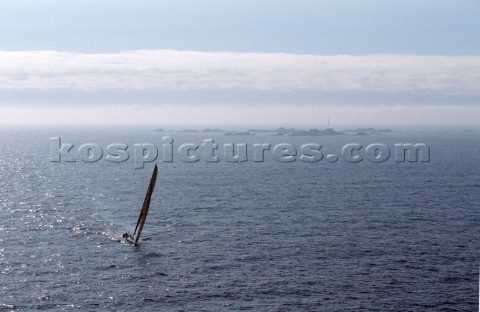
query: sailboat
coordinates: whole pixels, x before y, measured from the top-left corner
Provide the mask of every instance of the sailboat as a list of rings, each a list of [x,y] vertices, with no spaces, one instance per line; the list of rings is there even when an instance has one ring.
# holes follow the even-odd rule
[[[155,185],[157,177],[158,170],[157,165],[155,165],[150,182],[143,204],[142,208],[139,215],[135,229],[131,236],[128,232],[123,235],[123,239],[124,238],[126,242],[133,244],[136,246],[138,245],[138,242],[146,220],[147,215],[149,210],[151,198]]]

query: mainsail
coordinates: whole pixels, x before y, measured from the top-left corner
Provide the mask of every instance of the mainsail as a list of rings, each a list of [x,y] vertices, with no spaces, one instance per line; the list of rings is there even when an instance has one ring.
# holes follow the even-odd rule
[[[157,173],[158,169],[156,164],[150,181],[150,182],[144,201],[143,206],[138,219],[133,235],[130,237],[135,238],[135,245],[137,245],[137,243],[140,237],[149,209],[151,198],[155,185],[157,177]]]

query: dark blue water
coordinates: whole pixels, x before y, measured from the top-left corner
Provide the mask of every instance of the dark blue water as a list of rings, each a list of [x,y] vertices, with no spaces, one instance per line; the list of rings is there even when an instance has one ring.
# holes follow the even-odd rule
[[[214,138],[217,143],[290,143],[298,148],[305,143],[321,143],[323,153],[338,153],[344,144],[355,142],[362,144],[382,143],[389,147],[396,143],[426,143],[431,147],[430,162],[396,162],[393,158],[381,163],[366,161],[351,164],[341,158],[333,163],[327,161],[280,163],[267,150],[265,162],[228,163],[221,155],[219,163],[173,161],[169,163],[159,161],[159,175],[142,241],[138,249],[118,241],[124,232],[133,230],[154,164],[135,170],[132,158],[125,163],[97,162],[50,162],[50,136],[60,136],[63,142],[76,143],[75,148],[84,143],[96,143],[104,148],[111,143],[154,143],[160,148],[165,134],[143,130],[85,129],[2,129],[0,155],[0,309],[14,310],[45,309],[96,311],[233,311],[244,310],[267,311],[477,311],[479,294],[480,208],[480,133],[404,132],[362,137],[274,137],[266,135],[235,137],[220,135],[171,133],[176,145],[187,142],[199,144],[206,138]]]

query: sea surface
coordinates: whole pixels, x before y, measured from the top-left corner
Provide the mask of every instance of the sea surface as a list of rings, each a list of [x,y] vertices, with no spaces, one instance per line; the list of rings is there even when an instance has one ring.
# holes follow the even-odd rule
[[[279,137],[265,133],[249,136],[228,136],[216,133],[155,132],[148,129],[80,128],[24,128],[1,128],[0,138],[0,310],[163,311],[478,311],[480,246],[480,131],[468,132],[400,131],[365,136]],[[135,169],[133,145],[145,143],[158,147],[158,180],[139,247],[120,242],[122,233],[133,231],[155,162],[146,162],[143,169]],[[205,138],[221,145],[216,152],[219,162],[206,162],[201,146],[191,153],[201,158],[195,162],[182,161],[176,151],[184,143],[201,144]],[[395,161],[395,143],[424,143],[430,147],[430,161]],[[248,161],[228,162],[223,154],[224,143],[247,143]],[[320,161],[311,163],[298,160],[302,144],[321,143],[324,158]],[[362,152],[371,143],[379,143],[391,149],[390,158],[382,162],[370,161]],[[113,143],[127,144],[130,158],[124,162],[106,161],[107,146]],[[280,162],[271,149],[281,142],[297,148],[296,162]],[[363,148],[354,152],[364,156],[363,162],[348,162],[341,154],[341,147],[348,143],[362,144]],[[100,146],[104,152],[100,161],[90,161],[77,150],[85,143]],[[60,137],[62,144],[73,144],[71,162],[62,153],[60,161],[53,161],[58,153],[52,137]],[[252,145],[256,143],[270,143],[272,148],[265,151],[265,161],[254,161]],[[165,135],[173,138],[174,158],[171,162],[162,161]]]

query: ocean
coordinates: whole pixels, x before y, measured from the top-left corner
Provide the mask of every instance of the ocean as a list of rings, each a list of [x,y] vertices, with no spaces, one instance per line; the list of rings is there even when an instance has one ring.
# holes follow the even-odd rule
[[[228,136],[218,133],[156,132],[146,129],[120,128],[4,128],[0,134],[0,281],[0,310],[167,311],[478,311],[480,243],[480,131],[466,132],[455,130],[444,132],[406,130],[363,136],[273,136],[267,133],[247,136]],[[135,227],[155,162],[159,168],[158,180],[140,244],[137,248],[121,242],[121,235]],[[429,147],[428,161],[402,161],[394,144],[423,144]],[[227,143],[232,143],[237,153],[246,145],[247,161],[236,162],[224,155]],[[313,152],[303,147],[321,146],[322,160],[310,162],[299,158]],[[208,138],[220,146],[214,152],[219,161],[214,161],[201,145]],[[128,146],[120,156],[129,156],[126,161],[108,161],[107,156],[117,157],[118,146]],[[74,144],[70,151],[59,150],[59,144]],[[155,161],[149,161],[153,154],[152,146],[159,150]],[[355,147],[342,154],[342,148],[349,144]],[[260,144],[270,144],[269,149],[259,149]],[[354,155],[360,155],[360,161],[351,161]],[[116,143],[113,153],[107,147]],[[365,148],[373,144],[368,155]]]

